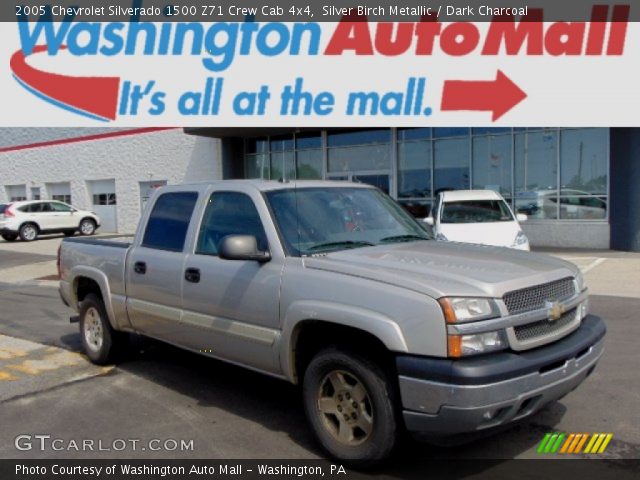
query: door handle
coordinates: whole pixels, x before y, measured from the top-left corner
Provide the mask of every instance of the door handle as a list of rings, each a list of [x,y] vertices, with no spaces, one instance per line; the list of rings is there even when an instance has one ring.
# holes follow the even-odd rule
[[[134,267],[134,272],[140,274],[146,274],[146,263],[144,262],[138,261],[140,262],[135,262]]]
[[[185,276],[184,277],[186,281],[193,283],[199,283],[200,281],[200,270],[196,268],[187,268],[185,272]]]

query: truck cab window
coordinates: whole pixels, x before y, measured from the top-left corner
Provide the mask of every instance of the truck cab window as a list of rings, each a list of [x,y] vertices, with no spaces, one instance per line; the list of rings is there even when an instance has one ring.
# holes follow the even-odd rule
[[[258,248],[263,251],[267,250],[268,244],[262,222],[253,201],[248,195],[237,192],[214,192],[210,198],[205,211],[199,234],[196,253],[208,255],[217,255],[219,242],[228,235],[251,235],[257,238]]]
[[[198,196],[197,192],[169,192],[161,195],[155,202],[147,224],[142,243],[143,247],[179,252],[183,250],[188,228]]]

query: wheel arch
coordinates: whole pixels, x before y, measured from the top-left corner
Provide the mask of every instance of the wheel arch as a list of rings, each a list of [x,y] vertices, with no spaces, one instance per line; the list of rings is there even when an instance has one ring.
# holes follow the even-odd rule
[[[39,234],[42,230],[39,224],[34,220],[23,220],[25,221],[21,222],[18,228],[18,232],[26,225],[30,224],[35,226],[37,229]]]
[[[356,307],[308,301],[292,305],[287,313],[283,327],[281,351],[281,366],[286,377],[294,383],[299,383],[303,372],[313,355],[323,346],[336,345],[361,350],[370,355],[369,351],[381,355],[385,361],[394,356],[394,352],[407,352],[408,348],[401,330],[393,320],[379,313]]]
[[[72,295],[73,295],[72,301],[77,311],[79,311],[80,303],[89,293],[94,293],[102,299],[110,323],[113,328],[117,328],[117,323],[116,318],[111,301],[111,293],[106,275],[99,270],[89,267],[75,267],[71,272]]]

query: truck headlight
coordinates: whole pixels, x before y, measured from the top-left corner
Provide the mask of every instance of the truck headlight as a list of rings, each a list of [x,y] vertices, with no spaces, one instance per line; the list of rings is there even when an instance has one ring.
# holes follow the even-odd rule
[[[494,300],[486,298],[452,297],[442,297],[439,301],[447,323],[462,323],[493,318],[500,316],[499,310]]]
[[[448,356],[455,358],[464,356],[480,354],[505,349],[507,346],[507,341],[503,331],[493,331],[484,333],[468,335],[448,335]]]
[[[439,241],[448,241],[447,237],[443,234],[441,233],[437,233],[435,237],[436,240]]]
[[[447,324],[457,324],[496,318],[500,316],[499,308],[494,300],[490,298],[448,297],[444,297],[439,300]],[[508,341],[503,331],[494,331],[476,334],[460,335],[448,334],[448,356],[454,358],[505,349]]]

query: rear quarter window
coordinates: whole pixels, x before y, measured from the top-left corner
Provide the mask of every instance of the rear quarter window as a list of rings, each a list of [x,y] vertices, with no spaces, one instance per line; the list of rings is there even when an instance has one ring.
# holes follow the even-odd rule
[[[188,229],[198,197],[197,192],[171,192],[160,195],[153,206],[143,237],[142,246],[156,249],[180,252],[184,249],[184,245]]]

